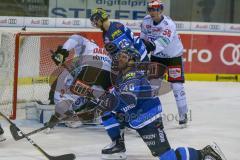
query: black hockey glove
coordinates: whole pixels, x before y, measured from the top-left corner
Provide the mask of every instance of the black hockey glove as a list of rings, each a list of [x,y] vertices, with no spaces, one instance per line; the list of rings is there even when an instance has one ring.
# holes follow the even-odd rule
[[[111,42],[108,43],[104,45],[106,46],[104,46],[107,52],[112,55],[113,54],[117,52],[118,51],[118,47],[116,46],[117,45]]]
[[[145,45],[147,52],[148,53],[149,53],[155,50],[156,48],[156,46],[154,42],[145,40],[146,39],[142,39],[142,40]]]
[[[81,112],[77,113],[79,119],[84,120],[89,120],[90,117],[91,119],[97,116],[101,116],[105,114],[104,113],[112,111],[117,105],[118,101],[118,100],[114,95],[109,93],[110,94],[105,94],[105,95],[101,97],[99,101],[92,100],[91,101],[95,103],[94,106],[95,104],[94,108]]]
[[[69,56],[69,51],[66,51],[68,50],[62,48],[62,46],[58,46],[57,50],[55,52],[51,51],[52,52],[52,56],[51,57],[53,61],[54,61],[57,66],[62,64],[64,63],[66,58]]]
[[[114,110],[115,108],[118,104],[118,98],[112,94],[110,93],[106,94],[104,96],[100,97],[100,100],[96,107],[94,109],[95,115],[101,116],[106,112],[108,112]]]

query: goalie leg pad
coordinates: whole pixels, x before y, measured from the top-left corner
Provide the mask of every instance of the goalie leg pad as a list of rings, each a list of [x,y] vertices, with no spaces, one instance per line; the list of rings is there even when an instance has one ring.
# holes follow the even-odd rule
[[[73,101],[69,100],[64,100],[56,104],[55,111],[56,113],[60,115],[61,118],[64,118],[68,115],[64,114],[71,109],[71,104],[72,106]]]

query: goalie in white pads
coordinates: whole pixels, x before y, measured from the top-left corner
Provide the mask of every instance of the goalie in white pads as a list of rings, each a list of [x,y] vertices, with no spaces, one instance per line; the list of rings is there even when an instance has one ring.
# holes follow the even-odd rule
[[[148,8],[147,8],[149,15],[145,16],[141,26],[141,30],[140,37],[144,40],[146,45],[153,50],[151,57],[151,62],[156,62],[164,64],[168,67],[168,80],[171,84],[171,88],[172,88],[177,105],[179,116],[179,124],[186,127],[187,121],[187,116],[188,108],[187,106],[185,90],[183,85],[184,81],[184,73],[182,57],[183,53],[183,46],[181,41],[176,31],[176,26],[172,19],[162,14],[164,8],[163,3],[159,0],[151,0],[148,4]]]
[[[175,150],[170,146],[165,133],[161,117],[162,107],[161,103],[157,95],[153,94],[153,89],[144,73],[140,70],[138,70],[135,64],[140,61],[140,55],[137,50],[131,48],[127,48],[121,50],[112,56],[113,63],[119,72],[114,89],[111,93],[107,93],[99,98],[98,106],[87,112],[89,113],[96,114],[103,116],[102,120],[105,128],[113,143],[106,147],[102,151],[102,159],[116,159],[114,160],[126,159],[127,157],[125,153],[126,151],[124,140],[124,135],[120,133],[120,128],[129,127],[136,130],[151,151],[153,156],[157,157],[161,160],[223,160],[219,154],[221,153],[217,150],[216,146],[212,147],[209,145],[200,150],[188,147],[180,147]],[[94,99],[92,94],[95,90],[79,81],[72,89],[75,94],[88,97]]]
[[[54,92],[54,103],[56,104],[55,111],[55,115],[52,116],[48,124],[55,124],[61,119],[71,116],[73,113],[73,111],[78,111],[81,106],[81,111],[82,109],[94,106],[95,104],[87,100],[86,98],[77,96],[71,93],[69,89],[75,80],[80,80],[85,82],[89,85],[99,90],[99,94],[103,93],[107,88],[111,87],[112,83],[110,78],[111,64],[111,60],[104,52],[102,48],[99,48],[97,44],[80,35],[72,35],[64,44],[63,46],[59,46],[55,52],[53,52],[52,58],[56,65],[63,67],[63,71],[58,75],[55,85],[52,89]],[[69,66],[68,63],[64,63],[66,59],[69,55],[69,51],[73,49],[75,50],[75,59],[71,60]],[[90,119],[95,118],[91,115]],[[73,119],[73,121],[79,121],[77,118],[77,120]],[[54,73],[52,76],[55,77]]]

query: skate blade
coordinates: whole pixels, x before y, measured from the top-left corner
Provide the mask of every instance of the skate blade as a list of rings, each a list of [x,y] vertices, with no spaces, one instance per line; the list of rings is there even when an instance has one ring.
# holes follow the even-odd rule
[[[226,157],[216,142],[212,142],[214,143],[210,146],[214,149],[215,153],[216,152],[221,156],[222,160],[227,160]]]
[[[102,154],[102,160],[126,160],[127,159],[127,155],[123,152],[122,153],[108,154]]]

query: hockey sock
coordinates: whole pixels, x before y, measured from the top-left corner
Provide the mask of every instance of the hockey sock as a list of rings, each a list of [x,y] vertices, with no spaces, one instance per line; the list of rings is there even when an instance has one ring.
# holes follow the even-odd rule
[[[174,96],[177,104],[179,116],[179,120],[183,120],[185,118],[184,115],[185,114],[189,111],[188,110],[186,100],[186,96],[184,88],[183,83],[172,83],[171,86],[173,90]]]
[[[119,138],[121,137],[120,125],[116,118],[114,114],[110,113],[109,114],[105,114],[102,118],[103,126],[104,124],[105,129],[110,137],[112,141],[114,141]]]

